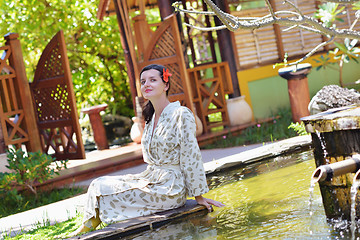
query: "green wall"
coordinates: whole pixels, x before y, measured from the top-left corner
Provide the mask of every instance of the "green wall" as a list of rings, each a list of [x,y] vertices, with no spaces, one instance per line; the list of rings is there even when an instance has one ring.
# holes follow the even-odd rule
[[[254,81],[248,83],[253,109],[255,119],[261,119],[270,117],[277,113],[278,109],[290,108],[290,104],[289,99],[286,80],[277,75],[277,76],[262,79]],[[311,99],[323,86],[334,84],[339,85],[339,72],[329,68],[317,70],[315,66],[308,76],[308,82],[310,95]],[[344,65],[343,74],[344,84],[354,82],[360,78],[360,65],[353,61]],[[356,88],[356,86],[350,86],[348,87]],[[273,71],[277,73],[277,69]]]

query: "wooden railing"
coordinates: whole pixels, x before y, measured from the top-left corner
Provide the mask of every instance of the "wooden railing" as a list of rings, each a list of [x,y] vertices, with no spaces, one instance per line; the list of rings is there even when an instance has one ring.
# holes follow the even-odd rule
[[[203,65],[187,70],[190,80],[193,99],[192,100],[196,110],[196,113],[202,122],[204,128],[204,132],[209,132],[212,128],[229,126],[229,120],[225,97],[225,95],[233,92],[229,67],[227,62],[226,62]],[[215,114],[220,113],[222,118],[217,121],[212,121],[210,115]]]
[[[25,70],[20,42],[18,39],[19,35],[14,33],[5,36],[6,43],[5,46],[0,47],[0,55],[2,56],[0,60],[0,125],[1,129],[0,134],[0,151],[5,151],[7,146],[12,145],[19,149],[23,143],[26,145],[27,151],[36,151],[41,150],[41,144],[36,123],[33,105]]]

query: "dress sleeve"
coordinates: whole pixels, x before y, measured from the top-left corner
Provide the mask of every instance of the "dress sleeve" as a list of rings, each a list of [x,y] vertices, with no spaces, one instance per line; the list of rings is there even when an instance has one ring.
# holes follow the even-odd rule
[[[188,108],[182,107],[180,110],[180,114],[178,122],[180,146],[180,165],[185,178],[185,184],[187,192],[188,197],[192,197],[201,195],[209,191],[209,189],[206,181],[206,177],[203,165],[201,153],[198,144],[196,137],[196,126],[194,116],[192,112]]]

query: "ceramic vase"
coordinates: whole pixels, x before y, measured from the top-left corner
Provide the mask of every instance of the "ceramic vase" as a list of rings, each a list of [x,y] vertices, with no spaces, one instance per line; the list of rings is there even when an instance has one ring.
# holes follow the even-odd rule
[[[141,122],[141,120],[137,117],[133,117],[132,119],[134,123],[131,128],[130,133],[130,137],[132,140],[134,142],[140,145],[143,132],[143,128]]]
[[[239,97],[228,99],[226,100],[227,104],[228,113],[230,122],[230,125],[233,126],[239,125],[251,122],[252,120],[253,115],[252,110],[248,103],[245,101],[245,97],[244,95]]]
[[[199,117],[195,114],[196,131],[196,136],[198,136],[202,135],[203,131],[203,125]]]

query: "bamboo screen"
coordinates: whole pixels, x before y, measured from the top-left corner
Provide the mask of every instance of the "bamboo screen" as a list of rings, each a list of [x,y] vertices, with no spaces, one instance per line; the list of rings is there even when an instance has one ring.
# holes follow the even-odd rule
[[[289,59],[299,58],[303,56],[323,41],[324,41],[321,35],[307,31],[295,28],[288,30],[288,27],[284,26],[278,27],[278,33],[275,25],[252,30],[239,30],[234,33],[235,39],[239,62],[241,68],[246,68],[279,62],[283,61],[284,53],[288,54]],[[267,15],[270,12],[266,6],[259,7],[236,11],[231,12],[232,15],[239,17],[258,17]],[[313,16],[316,10],[316,0],[293,0],[294,4],[307,16]],[[348,7],[349,13],[340,15],[344,22],[336,22],[338,28],[349,28],[355,17],[355,11]],[[272,2],[273,6],[276,11],[287,11],[291,10],[288,4],[283,4],[283,0],[273,0]],[[255,3],[260,1],[255,0],[253,1],[246,1]],[[333,48],[334,44],[328,46],[328,48]],[[353,29],[360,30],[359,26]],[[326,49],[322,48],[317,51],[322,51]],[[286,15],[282,15],[282,17],[286,17]]]

